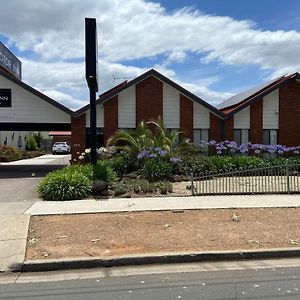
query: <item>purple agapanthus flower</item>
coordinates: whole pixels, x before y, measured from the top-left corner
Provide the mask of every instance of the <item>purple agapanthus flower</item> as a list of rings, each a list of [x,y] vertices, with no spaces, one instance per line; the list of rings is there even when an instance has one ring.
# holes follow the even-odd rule
[[[159,150],[158,153],[161,157],[163,157],[167,155],[168,153],[168,151],[166,150]]]
[[[150,156],[149,151],[145,150],[142,150],[142,151],[138,153],[137,158],[137,159],[141,160],[139,159],[143,159],[146,158]]]
[[[180,162],[182,160],[180,158],[172,157],[171,159],[170,157],[170,162],[174,164],[176,164]]]

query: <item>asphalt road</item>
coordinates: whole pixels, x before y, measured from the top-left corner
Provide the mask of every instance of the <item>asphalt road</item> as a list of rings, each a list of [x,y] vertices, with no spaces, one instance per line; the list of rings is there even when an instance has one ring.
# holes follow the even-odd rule
[[[111,277],[61,281],[28,283],[24,284],[18,283],[0,285],[0,299],[83,299],[87,300],[94,299],[156,299],[160,300],[167,299],[300,299],[300,267],[289,267],[285,268],[276,268],[198,272],[188,273],[179,273],[148,275],[142,275]],[[109,269],[106,269],[109,277]]]

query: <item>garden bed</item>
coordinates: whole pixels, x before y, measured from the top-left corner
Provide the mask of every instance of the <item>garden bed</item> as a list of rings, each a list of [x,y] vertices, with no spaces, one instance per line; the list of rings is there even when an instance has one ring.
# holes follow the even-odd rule
[[[271,208],[266,209],[225,209],[182,211],[114,213],[67,215],[45,216],[31,216],[26,255],[26,259],[38,259],[76,257],[86,257],[141,254],[163,252],[201,251],[216,250],[259,249],[289,247],[300,247],[300,208]]]

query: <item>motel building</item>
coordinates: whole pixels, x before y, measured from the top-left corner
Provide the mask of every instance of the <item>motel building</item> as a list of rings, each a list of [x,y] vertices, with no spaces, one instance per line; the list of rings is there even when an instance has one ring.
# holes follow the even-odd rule
[[[146,121],[162,117],[165,127],[173,131],[183,132],[183,136],[197,144],[202,140],[233,140],[239,143],[246,143],[281,144],[289,146],[300,145],[300,75],[296,73],[283,76],[236,95],[226,100],[216,108],[197,96],[155,70],[152,69],[130,81],[126,81],[103,93],[97,98],[97,141],[98,147],[104,145],[108,138],[119,129],[135,128],[142,120]],[[78,158],[78,154],[84,151],[89,145],[90,108],[88,104],[76,111],[71,110],[35,89],[22,81],[21,72],[21,62],[0,42],[0,144],[12,145],[17,148],[24,149],[26,142],[26,138],[30,132],[41,132],[44,137],[55,136],[64,136],[69,139],[73,158]]]

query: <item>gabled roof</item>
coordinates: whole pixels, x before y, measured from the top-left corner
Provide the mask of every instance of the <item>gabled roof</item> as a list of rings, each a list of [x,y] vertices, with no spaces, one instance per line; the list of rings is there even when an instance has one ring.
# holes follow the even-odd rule
[[[42,93],[32,87],[20,80],[4,71],[5,70],[0,69],[0,75],[13,82],[19,86],[23,88],[29,92],[40,98],[50,104],[54,106],[64,112],[72,116],[74,115],[74,112],[68,108],[56,101]]]
[[[216,107],[225,114],[225,119],[233,115],[249,105],[254,103],[260,99],[278,88],[289,81],[289,80],[294,78],[299,79],[300,77],[299,73],[292,73],[294,74],[285,75],[274,79],[262,84],[240,93],[231,97],[223,102]]]
[[[166,83],[176,89],[182,94],[188,98],[204,106],[212,112],[222,118],[223,117],[223,113],[219,111],[219,110],[202,99],[184,88],[178,84],[171,80],[154,69],[151,69],[146,72],[142,74],[134,79],[130,81],[126,81],[100,95],[96,102],[96,104],[104,103],[110,99],[124,90],[138,83],[151,76],[153,76]],[[84,113],[89,110],[90,106],[89,104],[88,104],[75,112],[76,117]]]

